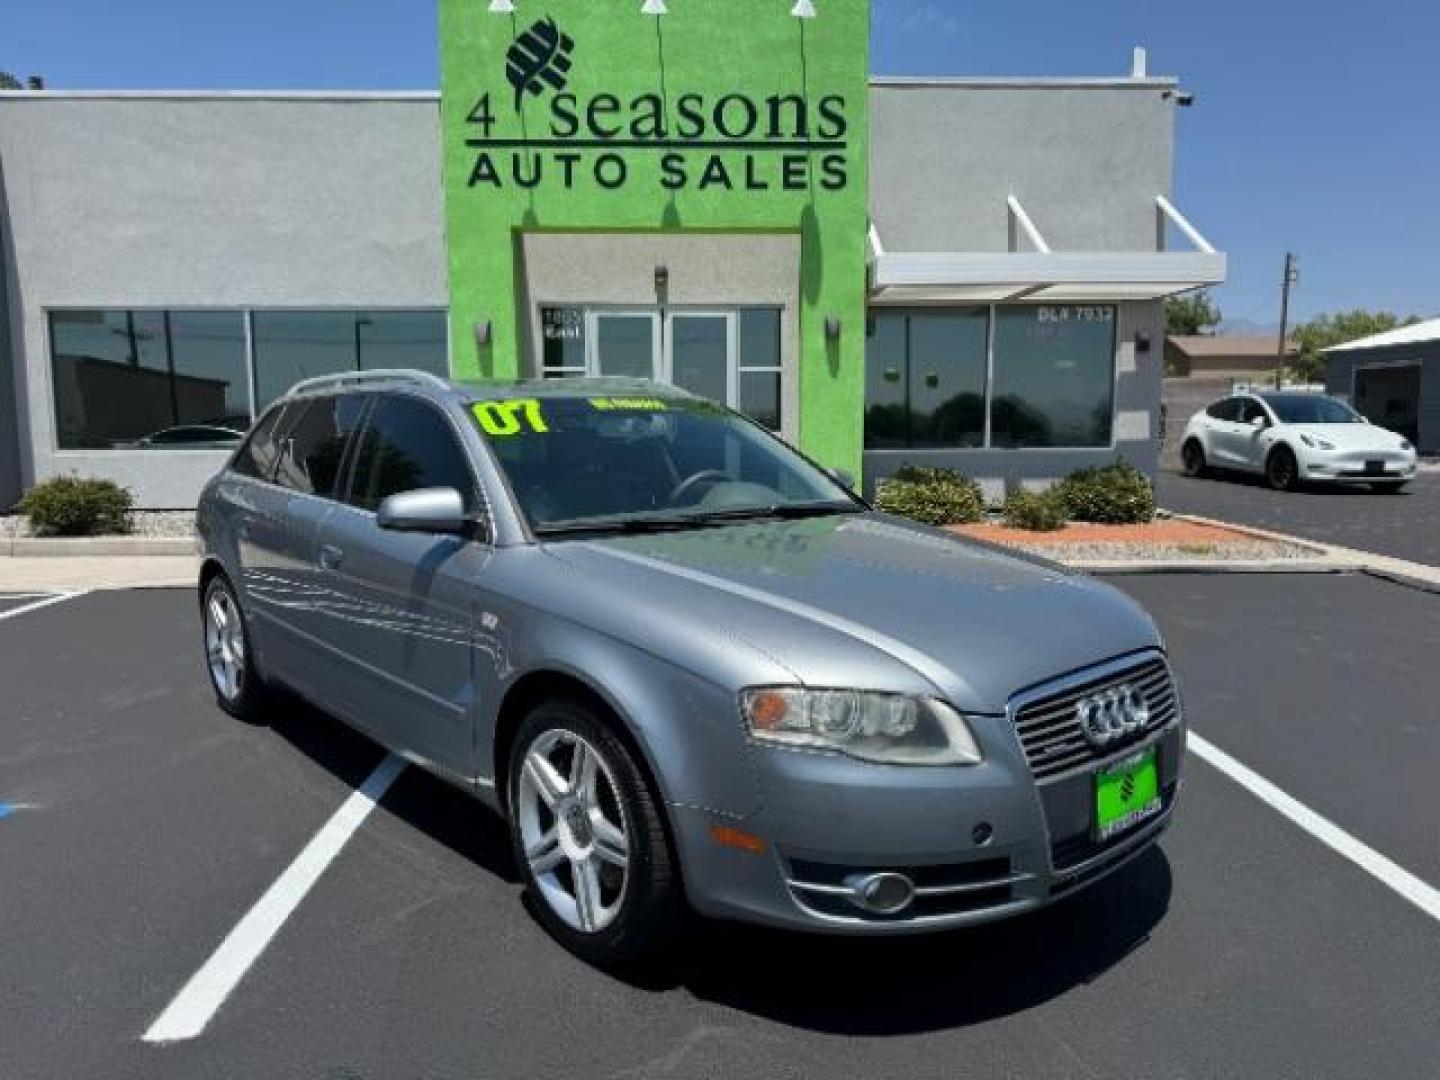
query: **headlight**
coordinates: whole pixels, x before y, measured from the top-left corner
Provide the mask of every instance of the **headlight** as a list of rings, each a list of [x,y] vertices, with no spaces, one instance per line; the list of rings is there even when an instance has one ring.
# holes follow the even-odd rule
[[[778,744],[832,750],[867,761],[913,765],[975,765],[983,758],[965,719],[947,704],[931,698],[843,689],[819,690],[763,686],[741,692],[741,710],[754,739]]]
[[[1300,437],[1303,443],[1312,448],[1327,450],[1334,450],[1336,445],[1322,438],[1301,433]]]

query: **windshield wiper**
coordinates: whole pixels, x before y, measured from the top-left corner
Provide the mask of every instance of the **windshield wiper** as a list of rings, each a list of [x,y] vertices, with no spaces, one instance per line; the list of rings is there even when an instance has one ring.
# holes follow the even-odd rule
[[[699,524],[766,519],[793,520],[864,512],[859,504],[832,502],[834,503],[778,504],[761,507],[753,507],[714,511],[693,515],[690,520]]]
[[[536,527],[533,531],[537,537],[546,538],[593,534],[611,535],[638,534],[681,530],[695,527],[698,523],[692,516],[665,516],[614,520],[576,521],[554,525]]]

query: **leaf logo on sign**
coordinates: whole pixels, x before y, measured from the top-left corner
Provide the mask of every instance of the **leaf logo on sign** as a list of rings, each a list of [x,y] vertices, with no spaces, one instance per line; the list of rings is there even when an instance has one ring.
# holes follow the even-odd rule
[[[567,86],[566,76],[572,66],[571,56],[575,42],[560,30],[553,19],[548,17],[535,23],[517,38],[507,53],[507,79],[515,89],[515,108],[519,111],[527,91],[533,95],[540,95],[546,85],[558,92]]]

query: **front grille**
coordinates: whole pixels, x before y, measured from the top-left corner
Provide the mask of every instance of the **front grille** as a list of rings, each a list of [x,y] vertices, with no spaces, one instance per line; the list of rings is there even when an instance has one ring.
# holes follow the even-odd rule
[[[1171,723],[1178,717],[1179,704],[1175,686],[1167,665],[1162,659],[1154,659],[1127,670],[1067,688],[1063,692],[1028,703],[1015,713],[1014,724],[1032,772],[1037,781],[1050,779],[1114,753]],[[1127,683],[1134,685],[1144,697],[1151,713],[1147,726],[1122,740],[1098,749],[1086,738],[1076,714],[1076,705],[1085,697]]]

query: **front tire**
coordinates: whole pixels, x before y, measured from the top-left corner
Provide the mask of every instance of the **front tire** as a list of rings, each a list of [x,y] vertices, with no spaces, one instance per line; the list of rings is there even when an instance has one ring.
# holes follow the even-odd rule
[[[630,965],[651,955],[678,930],[684,905],[658,799],[631,752],[594,707],[580,700],[558,700],[538,705],[520,725],[509,764],[508,787],[512,844],[536,917],[559,942],[584,959],[600,966]]]
[[[1198,439],[1192,438],[1183,443],[1181,454],[1183,474],[1188,477],[1199,478],[1206,475],[1208,468],[1203,447]]]
[[[224,573],[216,573],[205,585],[202,596],[201,609],[203,628],[203,642],[210,681],[220,707],[232,716],[252,723],[258,720],[266,691],[255,665],[248,627],[232,585]]]
[[[1299,479],[1298,463],[1293,451],[1287,446],[1281,445],[1273,450],[1267,459],[1265,473],[1267,481],[1272,489],[1279,491],[1294,491],[1298,485]]]

